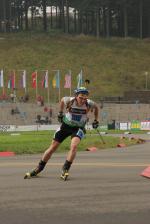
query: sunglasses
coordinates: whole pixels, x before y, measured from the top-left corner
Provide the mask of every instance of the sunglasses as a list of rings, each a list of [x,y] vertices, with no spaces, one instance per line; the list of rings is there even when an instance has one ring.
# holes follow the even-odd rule
[[[81,100],[82,100],[86,101],[87,99],[87,97],[79,97],[81,96],[77,97]]]

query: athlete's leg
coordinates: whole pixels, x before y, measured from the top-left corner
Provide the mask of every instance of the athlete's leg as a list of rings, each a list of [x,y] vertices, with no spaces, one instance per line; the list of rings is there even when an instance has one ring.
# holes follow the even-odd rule
[[[51,157],[52,155],[56,150],[63,140],[71,134],[69,133],[68,133],[67,129],[62,126],[55,132],[54,137],[54,138],[50,146],[44,153],[41,160],[36,168],[30,172],[26,173],[24,179],[25,179],[36,176],[39,173],[43,170],[46,164]]]
[[[86,132],[82,129],[78,128],[72,133],[72,138],[69,152],[68,153],[67,158],[63,166],[62,171],[61,178],[65,180],[66,180],[69,175],[69,173],[68,172],[71,166],[71,165],[75,158],[77,150],[78,145],[83,137],[84,137],[85,133]]]
[[[77,149],[77,147],[80,142],[81,141],[79,137],[73,137],[71,141],[70,149],[67,156],[67,161],[70,161],[72,163],[76,155]]]
[[[45,167],[46,164],[51,157],[52,155],[56,150],[60,144],[58,141],[53,140],[50,146],[44,153],[44,154],[37,167],[33,170],[32,171],[25,174],[24,179],[26,179],[32,177],[37,176],[37,174],[41,172]]]
[[[50,159],[52,155],[56,150],[60,144],[61,143],[55,140],[53,140],[51,145],[50,146],[44,153],[42,159],[42,161],[45,161],[47,163],[49,159]]]
[[[74,159],[76,155],[77,149],[77,147],[80,142],[80,138],[78,137],[73,137],[71,141],[70,149],[68,153],[67,158],[63,166],[62,171],[61,177],[63,180],[67,180],[67,179],[69,175],[69,173],[68,172]]]

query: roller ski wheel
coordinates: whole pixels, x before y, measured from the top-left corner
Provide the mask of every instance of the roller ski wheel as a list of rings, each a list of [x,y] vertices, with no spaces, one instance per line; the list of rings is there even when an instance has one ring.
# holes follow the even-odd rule
[[[32,172],[27,172],[24,177],[24,179],[29,179],[35,177],[37,177],[37,175],[36,171],[33,170]]]
[[[66,181],[68,178],[69,174],[68,170],[64,170],[63,172],[62,170],[62,173],[60,177],[62,180]]]

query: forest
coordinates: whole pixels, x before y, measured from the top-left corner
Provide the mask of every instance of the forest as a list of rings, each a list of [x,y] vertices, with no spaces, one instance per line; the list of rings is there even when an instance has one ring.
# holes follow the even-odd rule
[[[98,38],[102,37],[107,38],[115,36],[116,37],[134,37],[142,39],[150,37],[150,0],[0,0],[0,32],[10,32],[31,31],[48,32],[52,32],[56,31],[68,34],[77,35],[81,34],[95,36]]]

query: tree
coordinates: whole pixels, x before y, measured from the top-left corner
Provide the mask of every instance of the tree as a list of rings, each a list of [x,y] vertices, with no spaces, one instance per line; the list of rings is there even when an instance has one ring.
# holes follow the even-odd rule
[[[42,24],[39,19],[44,31],[48,31],[48,23],[50,20],[50,28],[55,27],[53,22],[55,17],[56,24],[55,28],[60,29],[67,33],[71,32],[88,34],[89,35],[95,35],[98,37],[103,36],[107,37],[114,36],[121,36],[125,37],[130,36],[140,37],[141,38],[150,36],[150,0],[81,0],[15,0],[0,0],[0,31],[6,32],[7,31],[11,31],[11,24],[14,23],[19,26],[20,30],[25,29],[25,30],[32,29],[36,29],[40,27],[35,22],[37,19],[37,8],[42,10],[43,13],[42,18]],[[69,8],[74,8],[74,15],[75,16],[71,17]],[[51,13],[48,18],[47,11],[47,6],[51,7]],[[52,11],[52,6],[56,6],[56,12],[54,17]],[[31,18],[29,18],[29,8],[31,11]],[[74,26],[74,30],[69,28]],[[30,25],[30,20],[31,22],[31,28]]]

